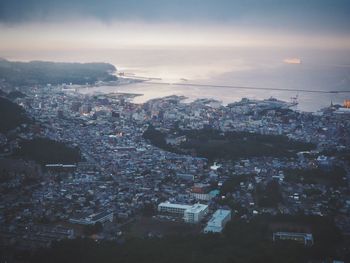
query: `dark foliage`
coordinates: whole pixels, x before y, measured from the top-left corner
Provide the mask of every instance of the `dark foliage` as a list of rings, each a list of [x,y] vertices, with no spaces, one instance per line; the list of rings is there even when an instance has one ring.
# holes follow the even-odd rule
[[[152,216],[156,214],[156,209],[153,204],[149,203],[146,203],[142,209],[142,211],[141,211],[144,216]]]
[[[23,98],[27,96],[23,93],[17,90],[13,91],[12,91],[7,94],[7,98],[11,99],[12,100],[18,98]]]
[[[335,166],[328,169],[314,168],[316,169],[301,169],[289,170],[285,171],[286,175],[286,181],[291,182],[309,184],[326,184],[337,187],[342,186],[347,186],[347,180],[345,179],[346,175],[346,171],[341,167]]]
[[[100,233],[103,229],[103,226],[101,222],[98,222],[93,225],[86,225],[83,230],[84,234],[88,236]]]
[[[198,155],[211,159],[215,159],[220,158],[227,159],[246,158],[256,156],[274,156],[278,157],[289,156],[293,156],[296,152],[306,150],[312,149],[314,146],[310,144],[297,141],[289,140],[289,138],[285,136],[275,135],[265,135],[243,132],[227,132],[223,134],[219,131],[210,129],[206,130],[184,131],[185,135],[190,139],[180,147],[187,149],[194,149]]]
[[[301,217],[279,216],[275,217],[265,216],[260,216],[249,222],[234,220],[227,225],[223,235],[214,234],[191,236],[186,235],[168,236],[160,239],[156,238],[148,239],[130,239],[121,244],[109,241],[98,242],[82,239],[62,241],[54,244],[52,249],[39,251],[30,261],[35,263],[48,262],[84,262],[88,263],[93,262],[150,262],[154,263],[161,262],[185,262],[234,262],[238,263],[245,262],[307,262],[311,259],[317,259],[334,256],[336,245],[341,242],[341,238],[333,222],[325,218],[300,216]],[[275,243],[271,242],[272,233],[268,226],[273,222],[286,223],[290,222],[310,225],[315,241],[314,247],[308,248],[293,242],[285,242]]]
[[[264,207],[277,207],[277,206],[281,201],[282,203],[282,196],[280,191],[280,187],[278,182],[274,180],[273,180],[269,182],[268,182],[266,186],[264,188],[261,184],[257,185],[256,193],[256,197],[258,205]]]
[[[70,147],[63,143],[44,138],[36,138],[38,139],[24,141],[20,144],[20,148],[14,154],[14,156],[22,158],[36,161],[42,164],[54,163],[58,163],[69,164],[78,162],[81,158],[80,154],[80,150],[77,148]]]
[[[7,99],[0,97],[0,132],[2,132],[3,133],[15,128],[21,124],[28,122],[28,119],[23,108]]]
[[[147,130],[143,133],[143,138],[147,139],[148,140],[155,146],[164,150],[172,152],[181,153],[181,151],[175,148],[168,144],[167,144],[165,139],[166,135],[156,129],[151,125],[149,125]]]
[[[2,97],[6,97],[7,95],[7,93],[2,90],[0,90],[0,96]]]
[[[253,175],[237,175],[231,177],[223,183],[223,184],[220,190],[221,194],[221,196],[239,189],[239,187],[241,182],[245,182],[253,177],[251,176]]]
[[[167,144],[165,139],[166,135],[156,129],[152,126],[149,127],[144,134],[144,138],[150,140],[152,144],[165,150],[178,153],[195,153],[197,156],[207,158],[211,160],[220,159],[233,159],[266,156],[286,157],[293,156],[298,152],[313,149],[314,145],[307,143],[291,140],[287,136],[273,135],[266,135],[244,132],[229,132],[223,133],[217,130],[210,129],[194,130],[179,130],[176,132],[180,135],[186,135],[187,141],[183,143],[178,147],[171,146]]]

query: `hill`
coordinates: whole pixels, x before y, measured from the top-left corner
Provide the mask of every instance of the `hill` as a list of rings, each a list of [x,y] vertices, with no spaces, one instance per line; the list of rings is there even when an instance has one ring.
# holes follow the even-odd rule
[[[23,141],[20,143],[20,147],[14,154],[15,157],[19,157],[24,159],[33,160],[37,162],[42,164],[57,163],[70,164],[75,163],[81,160],[80,151],[77,147],[71,147],[61,142],[55,141],[45,138],[35,138],[37,139]]]
[[[150,125],[143,135],[144,138],[149,140],[154,145],[162,149],[176,153],[191,154],[213,160],[218,159],[234,159],[256,157],[266,156],[279,157],[285,157],[294,156],[298,152],[313,149],[315,145],[294,140],[290,140],[287,136],[277,135],[264,135],[255,133],[241,132],[229,132],[223,133],[220,131],[212,129],[192,130],[177,130],[176,132],[177,136],[184,135],[186,136],[186,141],[176,146],[167,144],[166,141],[167,134],[160,132]]]
[[[15,128],[21,124],[22,124],[28,121],[28,118],[23,108],[15,103],[14,103],[7,99],[2,97],[0,97],[0,132],[3,133]]]
[[[110,81],[118,79],[112,73],[116,71],[116,69],[113,65],[106,63],[62,63],[38,61],[24,62],[13,62],[6,60],[0,60],[0,79],[10,84],[19,86],[32,85],[60,84],[65,83],[79,84],[94,83],[97,81]]]

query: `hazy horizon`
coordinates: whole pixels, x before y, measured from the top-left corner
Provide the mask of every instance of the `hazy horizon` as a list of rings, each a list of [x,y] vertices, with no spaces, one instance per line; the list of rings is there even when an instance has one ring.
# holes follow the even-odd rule
[[[66,0],[58,2],[54,1],[31,0],[27,1],[17,0],[13,1],[1,1],[0,6],[1,54],[7,51],[19,51],[98,50],[125,48],[176,47],[251,47],[337,49],[350,49],[350,44],[349,15],[350,3],[342,0],[330,1],[278,1],[270,0],[230,1],[226,0],[214,1],[183,0],[171,1],[149,0],[133,1],[98,1]]]
[[[341,0],[331,1],[281,1],[267,0],[231,1],[227,0],[213,1],[184,0],[168,1],[155,0],[101,1],[64,0],[59,2],[51,1],[32,0],[26,1],[0,1],[0,28],[1,34],[0,57],[19,61],[42,60],[69,62],[105,62],[113,64],[119,70],[145,77],[159,78],[165,82],[180,82],[184,79],[192,82],[216,85],[228,85],[320,90],[350,90],[350,27],[350,2]],[[173,87],[149,86],[143,88],[132,86],[126,90],[132,92],[142,91],[146,98],[156,97],[184,92],[188,95],[190,89],[181,89]],[[214,88],[200,94],[226,100],[247,96],[262,98],[265,93],[241,91],[239,95],[226,91],[216,92]],[[313,110],[328,105],[330,101],[341,102],[344,96],[327,94],[318,99],[305,95],[304,100],[316,101],[311,107],[307,106],[306,110]],[[296,94],[282,94],[275,92],[270,95],[285,99]]]

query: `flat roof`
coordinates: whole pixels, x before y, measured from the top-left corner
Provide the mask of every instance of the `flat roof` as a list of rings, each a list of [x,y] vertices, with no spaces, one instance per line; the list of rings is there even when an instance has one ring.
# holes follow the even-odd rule
[[[101,219],[107,216],[110,216],[112,214],[113,216],[113,212],[107,211],[102,211],[104,212],[97,213],[89,216],[89,219],[90,217],[92,221],[96,221]]]
[[[231,214],[231,212],[232,211],[223,209],[219,209],[211,216],[213,217],[209,220],[208,224],[215,224],[215,226],[217,222],[220,222],[224,220],[227,216]]]
[[[187,212],[197,213],[202,211],[208,208],[208,205],[200,204],[199,203],[192,205],[180,204],[176,204],[167,202],[163,202],[158,205],[158,207],[165,207],[172,208],[183,209]]]
[[[190,207],[186,212],[188,212],[197,213],[202,211],[208,208],[208,205],[201,204],[197,203],[199,204],[193,204],[195,205],[191,206]]]

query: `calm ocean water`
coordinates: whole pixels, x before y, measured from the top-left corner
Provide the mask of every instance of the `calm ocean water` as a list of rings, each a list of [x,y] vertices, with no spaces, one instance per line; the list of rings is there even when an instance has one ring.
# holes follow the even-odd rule
[[[288,101],[293,97],[298,96],[299,104],[297,108],[304,111],[315,111],[332,103],[342,103],[344,99],[350,99],[350,52],[340,50],[310,50],[260,49],[226,48],[208,48],[204,49],[194,48],[150,48],[146,49],[132,49],[81,51],[48,52],[5,54],[5,58],[17,60],[32,60],[77,61],[81,62],[102,61],[114,64],[118,70],[126,74],[149,78],[157,78],[154,81],[167,84],[148,84],[142,83],[117,86],[113,87],[109,86],[92,88],[81,91],[85,93],[102,92],[106,93],[115,92],[138,93],[143,95],[136,98],[135,102],[140,103],[155,98],[171,95],[183,95],[192,100],[198,98],[212,98],[220,100],[224,103],[228,103],[239,100],[243,97],[262,99],[272,97]],[[211,86],[201,87],[186,86],[186,83],[213,85],[247,86],[260,88],[299,89],[330,91],[346,90],[349,93],[313,93],[278,90],[256,90],[221,88]],[[287,58],[301,58],[301,64],[288,64],[283,61]],[[172,85],[168,83],[183,83],[183,86]]]

